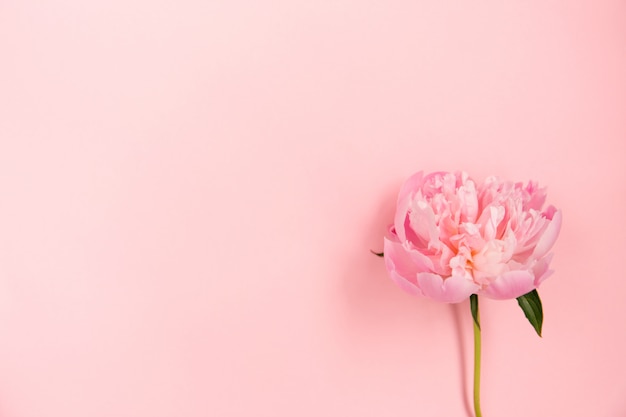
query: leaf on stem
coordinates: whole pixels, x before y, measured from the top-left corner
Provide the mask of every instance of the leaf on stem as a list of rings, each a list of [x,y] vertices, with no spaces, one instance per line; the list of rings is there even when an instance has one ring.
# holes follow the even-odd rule
[[[470,297],[470,303],[471,313],[474,321],[479,330],[480,330],[480,324],[478,306],[478,296],[475,294],[471,294]]]
[[[517,298],[518,302],[526,317],[534,328],[539,336],[541,337],[543,318],[542,304],[538,294],[537,290],[534,290]]]

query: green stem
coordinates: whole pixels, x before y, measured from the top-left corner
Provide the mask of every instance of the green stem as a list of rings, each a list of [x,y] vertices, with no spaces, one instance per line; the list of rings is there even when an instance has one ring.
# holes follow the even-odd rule
[[[480,324],[478,308],[478,297],[474,294],[470,297],[476,297],[472,301],[474,312],[473,310],[474,321],[473,319],[474,341],[474,408],[476,417],[482,417],[482,414],[480,404],[480,379],[481,357],[481,330],[479,324]]]

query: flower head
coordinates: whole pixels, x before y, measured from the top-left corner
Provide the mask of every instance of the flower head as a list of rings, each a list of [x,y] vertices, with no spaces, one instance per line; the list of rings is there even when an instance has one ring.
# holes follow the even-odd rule
[[[550,275],[549,264],[552,255],[548,253],[555,242],[561,226],[561,212],[550,206],[542,210],[546,197],[545,189],[532,182],[527,184],[507,182],[491,177],[479,186],[464,172],[437,172],[426,175],[419,171],[406,181],[399,194],[394,222],[384,243],[385,265],[392,279],[404,289],[413,294],[425,296],[440,301],[454,303],[462,301],[472,294],[481,294],[494,299],[516,298],[533,290]]]

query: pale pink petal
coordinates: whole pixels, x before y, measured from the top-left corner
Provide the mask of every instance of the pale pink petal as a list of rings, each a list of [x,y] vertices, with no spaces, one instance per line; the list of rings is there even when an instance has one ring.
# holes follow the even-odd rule
[[[484,240],[488,241],[494,239],[496,236],[497,231],[497,227],[504,217],[505,209],[501,206],[489,206],[484,208],[478,220],[478,224],[481,226],[481,230],[482,234]]]
[[[497,177],[491,176],[486,178],[482,184],[478,188],[478,197],[480,205],[483,209],[489,206],[494,200],[497,194],[498,182]]]
[[[537,261],[533,267],[534,283],[535,287],[537,287],[547,278],[551,275],[553,271],[549,269],[549,265],[553,257],[553,254],[550,254]]]
[[[541,284],[544,281],[550,276],[554,273],[554,270],[548,269],[539,277],[537,278],[536,276],[535,281],[535,287],[538,288]]]
[[[398,203],[394,219],[394,224],[397,236],[401,242],[405,242],[407,240],[406,231],[405,225],[408,213],[408,210],[411,202],[410,198],[406,198],[403,200],[398,202]]]
[[[538,188],[538,182],[530,181],[526,187],[526,191],[528,192],[529,196],[524,208],[525,210],[532,209],[539,211],[545,202],[546,198],[546,187]]]
[[[435,215],[431,206],[422,201],[414,201],[409,215],[410,223],[410,227],[417,235],[420,241],[427,242],[428,248],[434,247],[438,248],[440,244],[439,241],[439,231],[436,222]],[[420,242],[413,242],[417,244]]]
[[[554,244],[559,234],[561,226],[562,220],[562,215],[561,211],[556,211],[550,223],[546,228],[538,242],[533,252],[533,258],[540,258],[547,254]]]
[[[442,193],[442,188],[444,184],[445,177],[452,174],[442,171],[437,171],[439,172],[434,172],[427,175],[423,178],[423,182],[421,186],[422,191],[424,196],[428,197],[432,197],[437,194]]]
[[[404,249],[401,243],[384,238],[384,259],[387,270],[392,280],[403,289],[413,295],[423,295],[416,285],[417,281],[417,276],[418,270],[416,265],[408,254]]]
[[[498,228],[505,216],[506,212],[505,208],[502,206],[496,206],[498,207],[491,206],[489,208],[490,212],[490,216],[489,220],[486,225],[484,232],[485,240],[489,240],[494,239],[498,236]]]
[[[417,286],[406,279],[400,275],[395,271],[390,271],[389,274],[390,278],[402,289],[412,295],[419,296],[423,296],[422,292]]]
[[[445,245],[440,245],[440,250],[433,254],[428,256],[433,266],[432,272],[436,273],[443,276],[447,276],[451,275],[450,261],[456,254]]]
[[[558,210],[553,206],[551,205],[546,208],[546,210],[542,213],[546,216],[545,217],[551,220],[552,220],[554,215]]]
[[[416,282],[416,274],[420,272],[430,272],[432,269],[432,264],[429,259],[420,254],[414,250],[407,250],[402,243],[386,238],[384,240],[384,254],[385,262],[389,262],[393,261],[394,268],[398,273],[412,282]]]
[[[419,171],[407,179],[401,188],[397,199],[398,204],[406,200],[410,200],[412,195],[419,189],[420,189],[424,182],[424,178],[423,171]]]
[[[462,222],[475,222],[478,214],[478,198],[474,182],[470,180],[458,189],[458,193],[457,191],[460,206],[459,209],[461,215],[459,221]]]
[[[549,264],[553,258],[553,254],[550,254],[536,261],[534,265],[532,266],[532,270],[535,277],[536,278],[542,275],[548,270]]]
[[[409,250],[408,253],[416,267],[420,272],[432,272],[434,269],[434,265],[430,258],[417,250]]]
[[[456,303],[463,301],[478,290],[479,286],[462,276],[456,276],[450,277],[444,280],[440,275],[425,272],[417,274],[418,285],[425,296],[441,302]]]
[[[509,271],[499,276],[479,293],[490,298],[500,300],[516,298],[529,292],[535,288],[534,283],[534,277],[531,272],[524,270],[519,270],[515,271]]]

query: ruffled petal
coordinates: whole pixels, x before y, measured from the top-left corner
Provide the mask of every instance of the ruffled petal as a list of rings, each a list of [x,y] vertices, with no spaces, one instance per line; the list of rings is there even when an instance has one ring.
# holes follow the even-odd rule
[[[407,250],[402,243],[394,241],[388,238],[385,238],[384,243],[384,256],[385,260],[392,260],[398,273],[404,276],[413,282],[416,282],[416,274],[420,272],[428,272],[432,271],[432,263],[427,257],[414,250]]]
[[[537,287],[547,278],[554,272],[549,269],[549,265],[553,257],[552,253],[537,261],[533,267],[534,283],[535,287]]]
[[[409,281],[405,278],[397,273],[397,272],[393,270],[389,272],[390,278],[402,289],[412,295],[417,296],[422,296],[424,295],[420,288],[416,285]]]
[[[419,189],[420,189],[424,182],[424,175],[423,171],[419,171],[407,179],[401,188],[398,197],[397,203],[400,205],[400,203],[406,200],[411,198],[412,194]]]
[[[469,179],[458,189],[457,194],[459,201],[459,207],[460,215],[459,222],[475,222],[477,218],[479,206],[478,205],[478,198],[475,183]]]
[[[384,259],[387,270],[392,280],[399,286],[406,291],[414,295],[423,295],[417,285],[417,273],[425,270],[429,270],[427,265],[415,261],[405,249],[400,242],[393,241],[385,237],[384,244]]]
[[[417,275],[418,285],[425,296],[441,302],[452,303],[457,303],[463,301],[478,290],[479,286],[466,278],[462,276],[454,276],[444,279],[440,275],[424,272]]]
[[[537,182],[533,181],[529,181],[528,185],[524,188],[527,193],[527,201],[524,206],[525,210],[533,209],[539,211],[545,202],[547,194],[545,187],[539,188]]]
[[[409,250],[408,253],[411,259],[416,266],[419,272],[430,272],[434,271],[435,266],[430,258],[417,250]]]
[[[560,231],[562,220],[562,215],[561,211],[556,211],[554,214],[552,219],[549,224],[546,228],[536,245],[532,255],[535,259],[540,258],[546,255],[550,250],[556,241]]]
[[[439,239],[439,230],[437,226],[435,215],[431,206],[422,201],[414,201],[409,215],[410,227],[417,236],[418,240],[413,244],[426,244],[428,249],[432,247],[439,248],[440,244]]]
[[[408,197],[403,200],[398,202],[398,203],[394,219],[394,224],[396,233],[398,237],[401,242],[405,242],[407,240],[406,229],[405,223],[406,223],[408,212],[410,205],[411,200]]]
[[[500,300],[516,298],[529,292],[535,288],[534,283],[534,275],[529,271],[521,270],[507,272],[501,275],[493,281],[479,293],[490,298]]]

